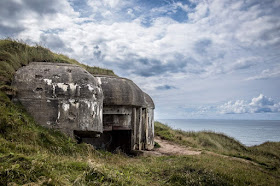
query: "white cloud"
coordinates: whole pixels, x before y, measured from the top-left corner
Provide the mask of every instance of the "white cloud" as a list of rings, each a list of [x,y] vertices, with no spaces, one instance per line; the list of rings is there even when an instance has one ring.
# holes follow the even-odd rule
[[[219,107],[219,109],[220,113],[227,114],[234,114],[251,113],[255,113],[274,112],[280,112],[280,101],[279,103],[275,102],[272,98],[269,98],[261,94],[257,97],[252,99],[251,102],[247,102],[243,100],[231,101],[230,101]]]
[[[275,78],[280,77],[280,66],[279,66],[277,67],[276,67],[272,69],[266,69],[264,70],[258,75],[247,78],[247,80],[260,80],[264,79]]]
[[[131,8],[130,8],[128,9],[127,10],[127,14],[133,18],[135,17],[135,14],[133,12],[135,11]]]
[[[202,3],[198,3],[198,5],[196,7],[194,12],[189,14],[190,15],[188,15],[191,20],[195,22],[198,21],[202,21],[200,20],[208,16],[209,12],[209,4],[206,2],[200,2]]]
[[[87,7],[88,5],[91,9],[91,13],[90,17],[96,22],[103,22],[112,23],[116,21],[120,21],[120,20],[125,18],[125,17],[124,13],[126,8],[131,6],[133,3],[132,1],[124,0],[87,0]]]
[[[103,0],[88,0],[87,3],[91,8],[91,16],[84,18],[79,17],[79,12],[75,12],[67,1],[60,1],[59,5],[60,9],[55,9],[54,13],[45,15],[41,17],[36,16],[32,10],[21,19],[22,25],[27,25],[26,30],[18,35],[19,38],[36,42],[41,42],[40,37],[43,33],[47,38],[48,32],[51,38],[53,30],[59,30],[56,34],[65,44],[68,48],[72,48],[72,52],[67,53],[70,57],[74,57],[88,64],[106,66],[106,64],[118,71],[125,70],[119,66],[127,65],[128,61],[133,61],[137,67],[141,69],[145,66],[138,61],[144,58],[150,61],[158,61],[163,65],[177,63],[178,57],[184,60],[188,64],[183,68],[188,78],[189,74],[197,74],[204,77],[222,73],[231,73],[255,65],[258,57],[243,51],[242,44],[261,42],[259,38],[264,32],[275,29],[270,22],[274,15],[257,16],[264,12],[260,6],[256,6],[250,7],[246,12],[241,10],[244,5],[241,1],[231,3],[224,1],[196,1],[197,6],[193,9],[179,2],[154,8],[149,12],[152,17],[154,12],[176,12],[179,7],[188,13],[189,20],[181,23],[174,20],[167,15],[158,15],[152,18],[152,24],[148,27],[142,24],[145,14],[141,14],[137,17],[134,13],[135,1]],[[104,57],[102,61],[92,60],[94,56],[93,46],[98,45]],[[123,20],[118,19],[124,16],[135,17],[135,19]],[[252,31],[259,33],[255,35],[251,34],[247,35],[244,33]],[[265,44],[270,44],[271,36],[267,41],[261,41]],[[123,73],[130,76],[134,71],[128,71]],[[170,72],[165,68],[163,68],[162,74]],[[245,26],[249,24],[254,29],[250,29]],[[210,44],[203,42],[208,40]],[[152,68],[144,70],[154,70]],[[278,23],[273,26],[277,27]],[[138,12],[142,10],[138,8]],[[145,10],[145,13],[150,11]]]
[[[175,3],[174,5],[176,8],[179,7],[186,12],[191,11],[191,10],[187,4],[183,4],[180,2]]]

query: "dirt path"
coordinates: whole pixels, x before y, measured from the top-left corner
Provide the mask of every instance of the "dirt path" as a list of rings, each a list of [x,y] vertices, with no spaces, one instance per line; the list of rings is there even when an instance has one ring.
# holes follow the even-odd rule
[[[161,146],[160,148],[156,148],[151,151],[143,151],[143,156],[156,156],[175,155],[200,155],[201,153],[201,151],[197,149],[190,148],[182,146],[172,142],[165,140],[164,140],[157,136],[156,138],[155,136],[155,142],[156,142]],[[262,168],[258,163],[248,160],[236,157],[229,156],[220,154],[213,152],[204,150],[203,152],[210,155],[217,156],[222,158],[226,158],[232,160],[254,165],[256,168],[263,172],[275,177],[276,178],[280,178],[280,177],[270,173],[270,172]]]
[[[155,150],[150,151],[146,151],[145,150],[144,155],[154,155],[158,156],[167,155],[200,155],[201,153],[202,152],[197,149],[196,149],[185,147],[175,143],[165,140],[164,140],[157,136],[156,138],[155,136],[155,142],[156,142],[162,147],[158,148],[153,149]],[[233,157],[216,153],[215,152],[207,151],[205,150],[204,152],[208,154],[221,157],[239,161],[246,163],[249,163],[254,165],[258,165],[258,164],[252,161],[236,157]]]
[[[173,143],[169,141],[164,140],[158,137],[155,137],[155,142],[156,142],[162,147],[158,148],[153,149],[155,150],[149,151],[145,151],[144,154],[146,156],[153,156],[172,155],[197,155],[201,154],[201,151],[195,150]]]

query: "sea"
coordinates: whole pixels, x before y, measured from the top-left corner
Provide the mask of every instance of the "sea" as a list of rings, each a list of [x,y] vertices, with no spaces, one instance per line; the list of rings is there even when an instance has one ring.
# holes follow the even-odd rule
[[[234,138],[243,144],[247,146],[252,146],[261,144],[268,141],[275,142],[280,142],[280,120],[227,120],[205,119],[159,119],[158,121],[167,125],[174,129],[178,129],[186,131],[212,131],[225,134],[229,136]]]

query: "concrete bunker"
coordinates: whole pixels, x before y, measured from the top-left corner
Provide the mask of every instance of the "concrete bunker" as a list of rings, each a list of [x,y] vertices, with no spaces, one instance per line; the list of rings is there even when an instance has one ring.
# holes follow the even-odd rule
[[[15,99],[19,100],[24,106],[33,116],[36,122],[46,127],[58,129],[67,134],[73,137],[76,133],[81,136],[87,137],[91,137],[103,132],[102,118],[103,102],[103,92],[96,78],[85,70],[78,66],[74,65],[58,63],[35,62],[28,64],[30,65],[20,68],[16,73],[13,83],[17,90],[17,95]]]
[[[102,88],[104,96],[103,109],[103,133],[98,140],[94,139],[84,139],[93,144],[94,146],[112,151],[119,149],[123,151],[127,152],[133,149],[136,149],[135,146],[137,143],[134,137],[134,128],[139,125],[140,117],[140,110],[145,103],[144,95],[140,88],[132,81],[128,79],[118,77],[110,76],[96,76]]]
[[[17,94],[14,100],[20,101],[34,118],[37,123],[47,127],[57,129],[76,139],[80,142],[85,142],[91,144],[96,147],[112,151],[119,149],[126,152],[133,150],[151,150],[154,146],[154,103],[150,96],[142,91],[134,82],[128,79],[112,76],[93,76],[85,70],[78,66],[69,64],[59,63],[35,62],[19,69],[16,73],[13,84],[17,90]]]
[[[147,149],[151,150],[154,144],[153,119],[154,104],[151,98],[146,94],[131,80],[124,78],[109,76],[96,76],[102,88],[104,96],[103,109],[103,133],[100,137],[105,139],[99,141],[102,143],[94,143],[95,146],[111,150],[120,149],[124,151],[139,150]]]

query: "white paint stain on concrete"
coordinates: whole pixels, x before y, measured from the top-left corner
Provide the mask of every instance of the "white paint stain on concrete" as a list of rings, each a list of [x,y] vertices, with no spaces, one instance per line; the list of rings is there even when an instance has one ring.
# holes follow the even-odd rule
[[[60,111],[58,111],[57,122],[60,118]]]
[[[103,111],[102,106],[100,106],[99,113],[99,115],[101,123],[102,123],[103,116],[103,112],[102,109]]]
[[[52,84],[52,80],[50,79],[43,79],[46,84],[47,82],[47,85],[51,85]]]
[[[100,95],[101,92],[102,94],[102,89],[98,87],[97,88],[97,89]]]
[[[92,91],[91,92],[95,89],[89,84],[87,85],[88,89],[88,90]]]
[[[52,85],[52,89],[53,97],[55,97],[55,85]]]
[[[73,83],[71,83],[69,84],[70,88],[71,91],[75,91],[77,89],[78,85]]]
[[[68,88],[68,85],[63,83],[57,83],[57,85],[56,83],[57,87],[61,88],[62,90],[66,92]]]
[[[98,84],[101,85],[102,85],[101,78],[100,77],[96,77],[98,81]]]
[[[77,100],[73,99],[69,99],[69,101],[71,105],[72,106],[76,108],[77,109],[79,109],[79,102]]]
[[[63,110],[66,112],[69,110],[70,106],[68,103],[63,103],[62,106]]]

